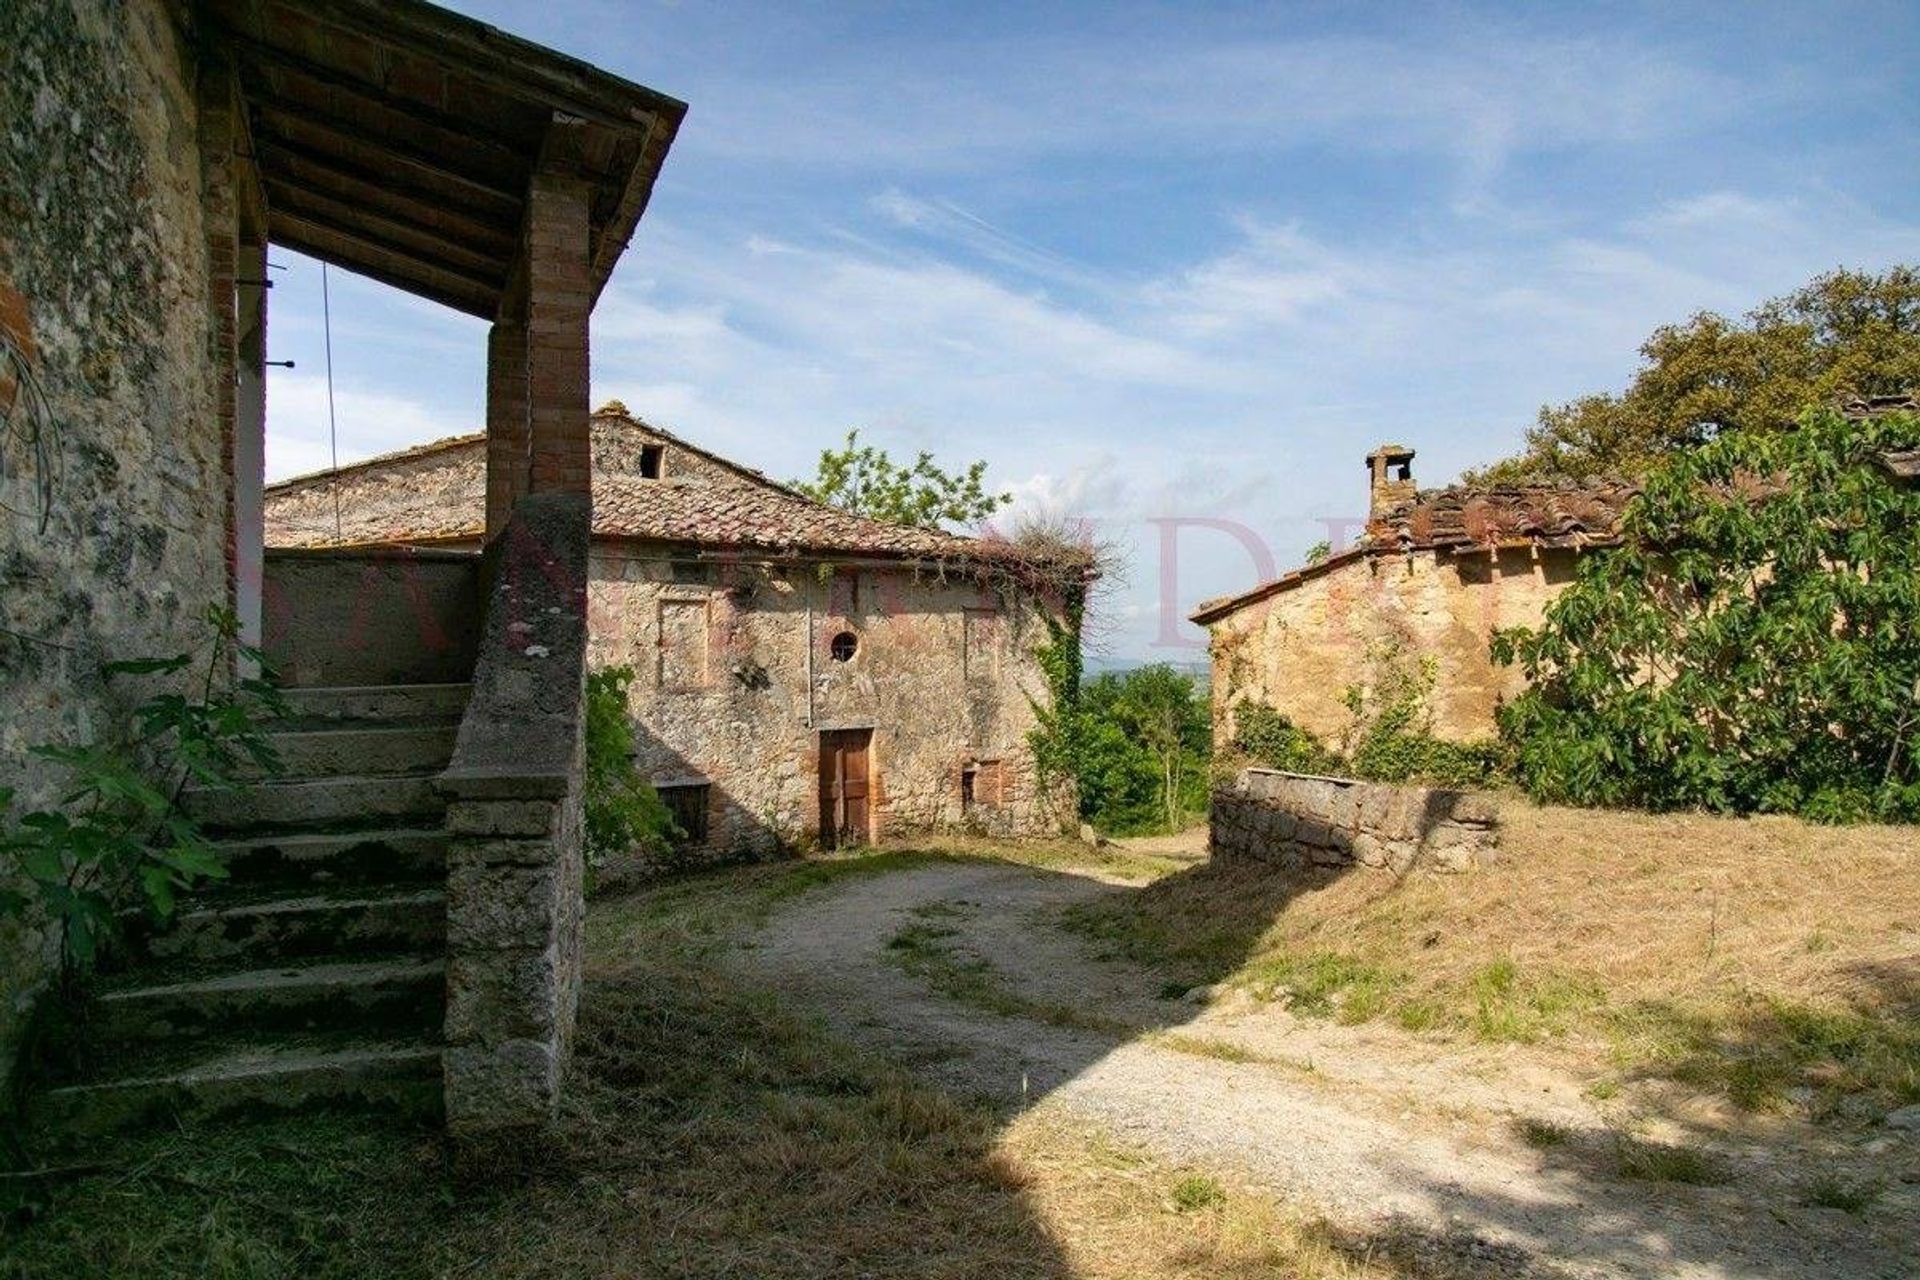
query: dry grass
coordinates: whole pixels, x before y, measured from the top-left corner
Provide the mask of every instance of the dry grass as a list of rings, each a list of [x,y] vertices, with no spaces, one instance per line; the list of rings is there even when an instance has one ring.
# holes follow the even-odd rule
[[[697,876],[595,907],[572,1095],[557,1142],[539,1157],[476,1180],[456,1178],[437,1133],[368,1116],[325,1114],[196,1125],[137,1137],[85,1154],[111,1167],[57,1186],[29,1213],[0,1219],[0,1277],[197,1275],[232,1280],[278,1277],[752,1277],[779,1280],[864,1276],[967,1280],[1284,1275],[1309,1280],[1371,1280],[1405,1273],[1354,1258],[1369,1246],[1344,1241],[1249,1190],[1220,1182],[1215,1195],[1177,1189],[1203,1172],[1158,1166],[1089,1132],[1029,1118],[1016,1122],[921,1085],[899,1069],[841,1043],[773,996],[741,987],[715,960],[716,951],[779,902],[825,883],[912,865],[918,854],[885,854]]]
[[[1356,1242],[1276,1202],[1272,1197],[1209,1173],[1170,1169],[1094,1131],[1041,1111],[1014,1122],[1001,1142],[1002,1153],[1022,1175],[1035,1217],[1060,1248],[1067,1275],[1093,1280],[1169,1280],[1205,1277],[1284,1277],[1288,1280],[1381,1280],[1392,1276],[1444,1274],[1445,1269],[1391,1262],[1386,1246]]]
[[[1912,828],[1829,828],[1774,817],[1750,820],[1592,812],[1508,804],[1501,866],[1485,874],[1394,878],[1372,873],[1205,868],[1162,879],[1143,891],[1075,912],[1069,923],[1122,955],[1161,966],[1176,983],[1231,981],[1304,1012],[1356,1023],[1388,1017],[1406,1028],[1517,1042],[1553,1041],[1630,1071],[1653,1071],[1713,1088],[1745,1106],[1775,1106],[1794,1085],[1812,1088],[1828,1102],[1853,1096],[1887,1104],[1920,1099],[1920,838]]]

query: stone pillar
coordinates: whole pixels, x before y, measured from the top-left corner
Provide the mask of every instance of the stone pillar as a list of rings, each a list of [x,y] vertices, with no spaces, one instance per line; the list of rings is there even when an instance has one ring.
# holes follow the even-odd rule
[[[489,332],[488,347],[486,427],[487,433],[486,536],[490,541],[505,525],[513,504],[528,491],[530,458],[528,408],[527,330],[524,315],[509,315],[496,321]]]
[[[590,184],[554,167],[537,172],[530,185],[526,229],[528,423],[530,435],[530,491],[587,494],[590,490],[590,433],[588,324],[592,300],[589,230]]]

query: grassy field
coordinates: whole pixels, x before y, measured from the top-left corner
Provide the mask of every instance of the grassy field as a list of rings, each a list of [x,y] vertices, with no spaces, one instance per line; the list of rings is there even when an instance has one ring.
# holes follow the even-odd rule
[[[739,987],[715,961],[721,945],[787,899],[841,879],[914,864],[936,855],[892,853],[691,877],[594,908],[574,1089],[556,1144],[530,1167],[457,1178],[437,1133],[375,1117],[336,1114],[193,1125],[58,1157],[102,1166],[49,1184],[3,1222],[0,1277],[343,1277],[1170,1277],[1285,1275],[1313,1279],[1404,1274],[1368,1257],[1381,1246],[1348,1242],[1262,1196],[1203,1171],[1164,1167],[1090,1132],[1034,1113],[1014,1121],[945,1096],[844,1045],[767,995]],[[1074,857],[1065,845],[1036,858]]]
[[[1199,867],[1072,913],[1068,924],[1112,953],[1160,967],[1173,987],[1225,983],[1306,1014],[1352,1023],[1386,1020],[1417,1033],[1555,1045],[1610,1073],[1594,1086],[1602,1092],[1629,1078],[1654,1076],[1703,1087],[1749,1110],[1804,1104],[1818,1118],[1872,1120],[1886,1108],[1920,1101],[1920,834],[1909,828],[1826,828],[1789,820],[1636,815],[1541,808],[1508,804],[1501,866],[1482,875],[1393,878],[1373,873]]]

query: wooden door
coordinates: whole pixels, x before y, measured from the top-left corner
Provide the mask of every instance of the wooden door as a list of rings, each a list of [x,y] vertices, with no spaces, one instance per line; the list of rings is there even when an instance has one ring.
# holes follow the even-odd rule
[[[821,733],[819,760],[820,832],[822,845],[828,849],[863,844],[871,840],[870,793],[871,729],[825,731]]]

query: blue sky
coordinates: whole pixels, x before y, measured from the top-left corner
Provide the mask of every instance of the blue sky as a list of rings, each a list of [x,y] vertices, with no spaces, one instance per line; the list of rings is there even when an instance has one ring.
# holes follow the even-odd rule
[[[647,216],[595,313],[594,402],[612,398],[692,440],[783,477],[809,474],[818,451],[853,428],[898,454],[926,448],[955,465],[980,456],[1021,507],[1086,516],[1132,551],[1130,572],[1102,603],[1112,657],[1189,660],[1202,637],[1162,615],[1252,584],[1264,566],[1220,527],[1184,527],[1172,561],[1161,554],[1168,519],[1231,522],[1280,570],[1365,508],[1361,456],[1387,438],[1417,447],[1416,478],[1433,485],[1514,450],[1540,404],[1623,385],[1651,328],[1706,308],[1736,314],[1827,269],[1920,262],[1920,7],[1909,4],[1385,6],[614,3],[610,0],[462,0],[451,7],[604,66],[692,104]],[[342,462],[480,426],[485,326],[337,271],[331,273],[335,386]],[[298,362],[271,375],[269,477],[327,465],[318,265],[278,250],[271,358]]]

